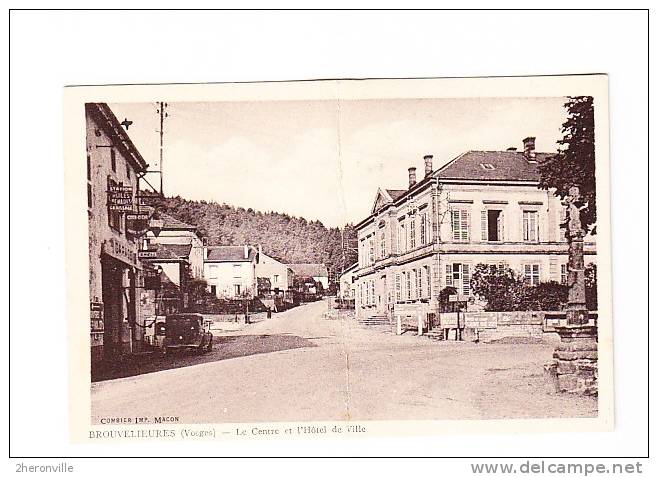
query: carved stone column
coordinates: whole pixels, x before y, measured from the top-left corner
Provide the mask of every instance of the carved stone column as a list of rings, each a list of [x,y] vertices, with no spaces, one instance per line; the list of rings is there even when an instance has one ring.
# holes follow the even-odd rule
[[[595,320],[590,320],[586,305],[583,242],[584,235],[580,219],[580,195],[578,187],[572,187],[566,200],[569,208],[569,225],[567,238],[569,243],[569,272],[568,281],[569,289],[565,320],[556,330],[562,340],[553,353],[554,361],[546,368],[558,392],[564,392],[591,395],[598,395],[597,325]]]

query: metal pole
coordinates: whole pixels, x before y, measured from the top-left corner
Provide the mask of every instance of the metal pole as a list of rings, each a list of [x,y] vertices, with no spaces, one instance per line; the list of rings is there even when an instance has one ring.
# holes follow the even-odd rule
[[[164,102],[159,102],[160,122],[159,134],[160,138],[160,164],[159,168],[160,172],[160,195],[163,196],[163,134],[164,112]]]

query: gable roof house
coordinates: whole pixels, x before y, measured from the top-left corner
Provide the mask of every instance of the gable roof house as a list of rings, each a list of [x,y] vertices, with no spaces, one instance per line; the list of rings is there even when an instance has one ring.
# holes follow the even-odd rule
[[[259,254],[257,248],[247,245],[238,246],[204,246],[204,277],[208,284],[208,290],[219,298],[240,298],[255,297],[257,292],[257,280],[256,267],[259,261]]]
[[[323,264],[313,263],[292,263],[287,265],[292,269],[295,276],[302,277],[312,277],[317,282],[322,283],[323,289],[327,290],[329,286],[329,276],[327,267]]]
[[[424,156],[424,176],[418,181],[415,166],[408,169],[408,188],[404,190],[379,188],[370,215],[356,225],[358,240],[358,267],[353,272],[356,295],[357,315],[393,315],[396,309],[416,307],[424,313],[438,312],[438,294],[444,287],[454,287],[472,309],[478,307],[470,285],[472,272],[478,263],[512,267],[531,284],[547,281],[565,282],[568,257],[567,243],[561,225],[565,219],[565,208],[551,190],[539,189],[539,164],[552,155],[535,151],[535,137],[527,137],[522,151],[511,148],[505,151],[467,151],[434,171],[432,154]],[[596,248],[593,237],[587,237],[585,245],[586,262],[595,262]]]
[[[269,280],[269,291],[277,293],[285,292],[293,287],[293,281],[294,273],[291,266],[273,257],[262,252],[260,245],[258,248],[259,259],[256,268],[256,277]]]

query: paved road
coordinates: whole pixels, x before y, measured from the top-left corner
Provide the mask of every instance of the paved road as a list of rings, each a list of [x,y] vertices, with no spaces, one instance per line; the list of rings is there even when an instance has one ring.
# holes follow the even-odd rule
[[[243,353],[238,357],[92,384],[92,421],[96,423],[102,418],[128,416],[177,416],[181,423],[228,422],[393,419],[459,419],[565,417],[592,416],[596,414],[596,399],[550,394],[545,389],[542,365],[550,360],[553,347],[549,345],[516,345],[437,342],[410,334],[396,336],[382,330],[362,328],[352,320],[328,320],[323,317],[327,302],[316,302],[299,307],[247,327],[242,333],[249,344],[266,339],[297,343],[293,347],[272,352],[263,349],[256,354]]]

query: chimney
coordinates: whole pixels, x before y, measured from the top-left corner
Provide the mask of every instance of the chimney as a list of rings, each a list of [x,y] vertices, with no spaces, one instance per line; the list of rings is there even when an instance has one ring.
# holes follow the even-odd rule
[[[535,137],[527,137],[523,140],[524,150],[524,155],[528,161],[532,162],[536,162],[535,155]]]
[[[244,245],[244,259],[248,259],[249,255],[249,249],[248,245]]]
[[[258,244],[257,248],[259,256],[260,255],[262,254],[262,248],[261,244]]]
[[[204,260],[207,260],[208,258],[208,247],[207,245],[203,247],[203,254]]]
[[[411,167],[408,169],[409,175],[409,188],[412,188],[416,183],[416,169],[415,167]]]
[[[429,176],[432,172],[432,165],[433,155],[426,155],[424,156],[425,170],[425,177]]]

